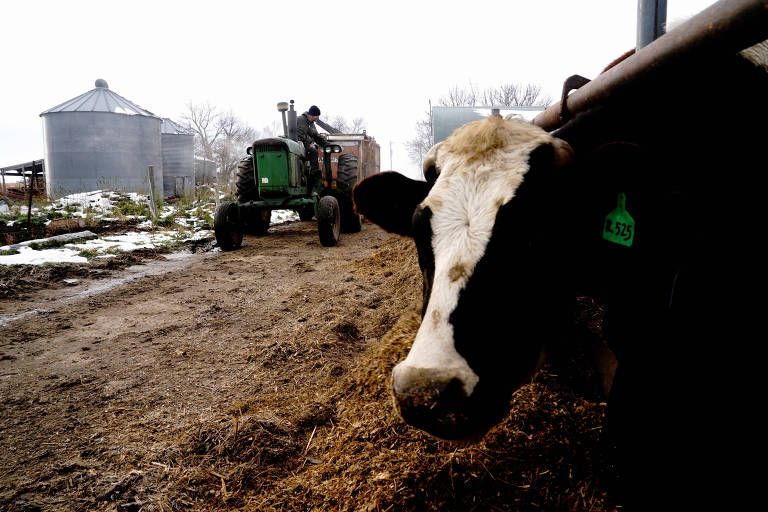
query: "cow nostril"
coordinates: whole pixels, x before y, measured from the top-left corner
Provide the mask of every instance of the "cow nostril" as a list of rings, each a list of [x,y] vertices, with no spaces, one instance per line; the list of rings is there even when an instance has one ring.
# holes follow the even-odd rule
[[[422,368],[410,366],[401,363],[394,368],[392,375],[392,384],[395,406],[399,415],[407,424],[423,430],[439,438],[449,440],[470,439],[487,430],[497,416],[494,409],[485,405],[483,388],[479,386],[479,378],[473,373],[454,368],[447,369]]]
[[[410,414],[432,414],[436,415],[456,412],[462,409],[467,398],[462,380],[453,373],[438,370],[397,366],[393,372],[393,389],[398,408],[403,416]]]
[[[439,398],[438,402],[445,408],[453,410],[460,406],[460,403],[467,398],[464,392],[462,383],[458,378],[454,378],[445,384],[443,388],[439,393]]]

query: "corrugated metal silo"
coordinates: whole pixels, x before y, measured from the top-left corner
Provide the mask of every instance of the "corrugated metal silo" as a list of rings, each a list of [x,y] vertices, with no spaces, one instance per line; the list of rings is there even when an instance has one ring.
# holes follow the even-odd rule
[[[72,193],[102,189],[130,192],[149,193],[147,169],[151,164],[155,171],[156,194],[162,194],[163,179],[161,145],[161,119],[110,90],[104,80],[98,79],[95,88],[75,98],[42,112],[47,193],[54,198]]]
[[[163,118],[161,129],[163,172],[163,197],[190,195],[193,191],[195,179],[194,160],[194,135],[188,132],[178,124],[167,118]]]

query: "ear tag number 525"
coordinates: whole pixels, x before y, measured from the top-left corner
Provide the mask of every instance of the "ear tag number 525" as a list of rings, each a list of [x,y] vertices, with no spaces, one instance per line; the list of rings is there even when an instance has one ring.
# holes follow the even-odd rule
[[[616,208],[607,215],[604,220],[602,238],[608,241],[629,247],[632,247],[635,229],[635,223],[633,219],[626,209],[626,197],[624,193],[619,193]]]

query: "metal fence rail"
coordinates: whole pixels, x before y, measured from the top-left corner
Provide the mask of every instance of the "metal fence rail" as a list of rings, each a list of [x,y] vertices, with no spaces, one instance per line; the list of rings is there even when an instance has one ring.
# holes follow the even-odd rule
[[[721,0],[653,42],[622,62],[601,74],[592,81],[570,94],[567,99],[568,111],[574,115],[591,109],[633,87],[640,81],[652,79],[681,65],[705,64],[710,59],[738,52],[768,38],[768,0]],[[560,116],[562,103],[556,103],[533,119],[533,123],[549,131],[559,128],[563,123]]]

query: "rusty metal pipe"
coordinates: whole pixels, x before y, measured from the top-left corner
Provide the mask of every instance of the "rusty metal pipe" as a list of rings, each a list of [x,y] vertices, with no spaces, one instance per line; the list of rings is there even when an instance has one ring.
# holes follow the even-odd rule
[[[574,115],[600,105],[613,96],[618,95],[640,81],[664,74],[680,65],[698,61],[705,65],[708,59],[738,52],[768,38],[768,0],[721,0],[663,36],[569,95],[567,101],[568,110]],[[561,104],[556,103],[534,118],[533,123],[549,131],[557,129],[562,123],[560,118]]]

